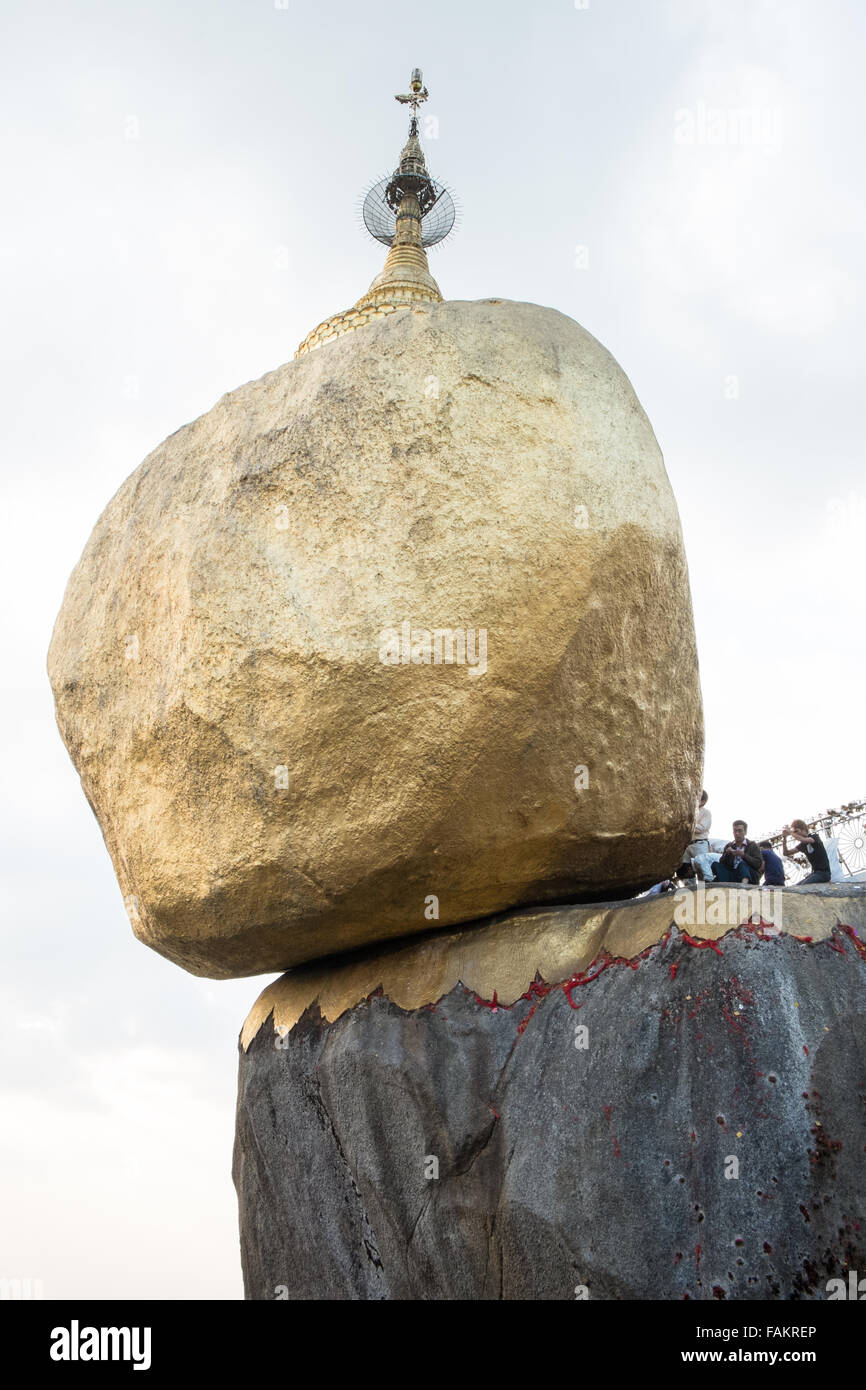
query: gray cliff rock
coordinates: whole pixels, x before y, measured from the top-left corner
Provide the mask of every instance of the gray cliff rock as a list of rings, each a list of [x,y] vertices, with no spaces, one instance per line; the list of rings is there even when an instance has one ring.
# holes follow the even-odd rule
[[[262,1025],[241,1054],[234,1173],[239,1198],[245,1291],[249,1299],[575,1299],[584,1287],[590,1299],[826,1299],[828,1279],[866,1270],[866,950],[866,895],[850,889],[837,926],[821,940],[800,940],[788,893],[786,932],[741,926],[705,942],[675,928],[630,960],[602,953],[590,967],[550,986],[538,983],[509,1007],[495,1007],[458,983],[444,997],[409,1011],[376,992],[326,1022],[313,1002],[283,1037]]]

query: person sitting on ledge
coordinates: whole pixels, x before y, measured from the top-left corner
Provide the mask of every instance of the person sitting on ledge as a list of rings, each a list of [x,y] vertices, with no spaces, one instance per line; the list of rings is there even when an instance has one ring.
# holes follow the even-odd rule
[[[761,849],[764,867],[764,886],[785,886],[784,866],[782,860],[773,849],[770,841],[766,840],[759,843],[759,848]]]
[[[712,865],[712,873],[718,882],[746,882],[757,885],[763,871],[763,860],[758,843],[746,839],[747,823],[742,820],[735,820],[732,825],[734,839],[726,845],[720,860]]]
[[[785,856],[792,858],[799,854],[805,854],[808,858],[811,872],[795,886],[821,883],[830,883],[831,873],[827,852],[819,835],[814,831],[809,831],[805,822],[801,819],[794,819],[790,825],[783,828],[782,852]],[[788,834],[793,835],[799,843],[792,849],[788,848]]]
[[[653,886],[647,891],[647,896],[654,896],[676,891],[676,883],[674,879],[668,878]]]
[[[695,877],[699,871],[703,879],[709,878],[709,870],[698,860],[698,856],[705,856],[709,851],[709,841],[708,836],[712,820],[712,815],[707,805],[708,795],[707,790],[703,790],[696,810],[692,841],[687,847],[683,856],[684,864],[690,867],[689,877]]]

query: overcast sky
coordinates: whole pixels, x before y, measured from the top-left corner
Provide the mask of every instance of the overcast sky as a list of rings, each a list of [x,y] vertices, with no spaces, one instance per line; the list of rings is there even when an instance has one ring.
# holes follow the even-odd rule
[[[44,658],[66,581],[103,506],[150,449],[229,390],[286,362],[312,326],[358,299],[382,265],[385,251],[358,228],[358,195],[397,161],[407,117],[392,99],[420,64],[430,91],[425,144],[430,170],[455,190],[463,207],[460,231],[430,258],[445,298],[530,300],[568,313],[608,346],[630,378],[659,438],[681,513],[690,568],[707,728],[705,784],[720,833],[738,814],[757,832],[866,794],[863,748],[863,564],[866,494],[863,459],[864,7],[853,0],[588,0],[440,0],[434,5],[276,0],[153,0],[147,5],[5,1],[2,76],[4,206],[0,226],[2,281],[4,563],[4,966],[0,980],[0,1276],[41,1278],[46,1297],[241,1297],[236,1204],[230,1174],[239,1026],[267,978],[213,984],[190,977],[134,940],[102,838],[55,728]]]

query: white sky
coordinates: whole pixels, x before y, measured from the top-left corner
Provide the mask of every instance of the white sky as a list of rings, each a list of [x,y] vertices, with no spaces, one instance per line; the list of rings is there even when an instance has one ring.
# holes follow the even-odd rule
[[[707,726],[706,784],[719,833],[739,814],[758,832],[866,793],[863,748],[863,545],[866,534],[866,472],[863,465],[864,8],[853,0],[591,0],[586,10],[567,0],[442,0],[434,5],[256,0],[155,0],[146,6],[6,2],[2,68],[4,208],[1,221],[4,541],[4,967],[0,981],[0,1276],[42,1278],[46,1297],[241,1297],[232,1160],[237,1031],[265,979],[218,983],[196,981],[134,941],[102,839],[54,726],[44,658],[66,581],[104,504],[143,457],[171,431],[210,408],[222,393],[283,363],[320,319],[355,302],[381,267],[385,252],[358,229],[357,196],[396,162],[407,120],[392,98],[422,65],[439,134],[424,141],[431,171],[455,189],[463,206],[462,228],[430,261],[446,298],[502,297],[554,306],[578,320],[611,350],[631,379],[657,433],[681,511],[691,575]]]

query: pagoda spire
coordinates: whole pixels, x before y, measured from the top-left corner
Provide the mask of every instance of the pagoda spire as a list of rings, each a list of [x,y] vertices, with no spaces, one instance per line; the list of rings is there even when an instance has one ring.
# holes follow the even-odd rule
[[[417,116],[413,114],[406,143],[402,151],[399,164],[385,192],[386,201],[396,211],[396,225],[393,240],[383,269],[373,281],[367,294],[358,301],[358,307],[385,302],[415,302],[421,299],[440,303],[443,297],[430,271],[422,239],[422,214],[433,190],[419,138]]]
[[[438,285],[430,272],[425,247],[446,237],[454,221],[453,203],[447,190],[433,180],[428,172],[418,130],[418,107],[429,97],[419,68],[412,71],[409,94],[395,96],[397,101],[410,106],[412,112],[407,139],[394,172],[368,194],[364,209],[364,221],[373,236],[389,245],[385,266],[353,308],[332,317],[313,330],[299,347],[296,356],[320,346],[325,342],[360,327],[371,319],[387,315],[401,307],[421,302],[436,303],[444,300]],[[424,220],[438,202],[443,214],[441,222],[434,233],[430,222],[425,236]]]

